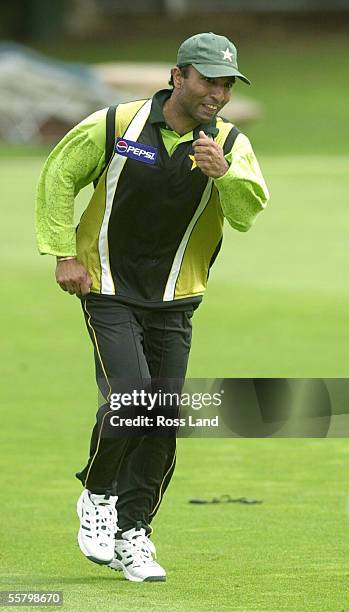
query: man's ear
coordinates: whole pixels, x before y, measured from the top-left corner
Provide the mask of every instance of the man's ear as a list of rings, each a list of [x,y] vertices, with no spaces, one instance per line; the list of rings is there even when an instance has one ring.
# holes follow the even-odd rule
[[[176,88],[181,88],[182,84],[182,79],[183,79],[180,68],[177,66],[175,66],[171,71],[172,76],[175,89]]]

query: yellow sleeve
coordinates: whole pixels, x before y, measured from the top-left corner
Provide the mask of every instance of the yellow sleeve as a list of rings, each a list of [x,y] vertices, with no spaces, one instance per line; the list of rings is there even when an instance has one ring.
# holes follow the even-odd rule
[[[239,231],[247,231],[253,224],[258,214],[265,208],[270,196],[259,165],[249,140],[244,134],[240,133],[237,137],[231,151],[224,157],[230,165],[226,173],[214,181],[219,193],[222,210],[225,217],[233,228]]]
[[[36,197],[36,231],[38,247],[41,254],[48,254],[61,256],[76,255],[76,247],[74,217],[74,200],[79,191],[98,177],[104,167],[105,149],[105,121],[107,109],[102,109],[88,117],[68,132],[53,150],[46,161],[39,179]]]

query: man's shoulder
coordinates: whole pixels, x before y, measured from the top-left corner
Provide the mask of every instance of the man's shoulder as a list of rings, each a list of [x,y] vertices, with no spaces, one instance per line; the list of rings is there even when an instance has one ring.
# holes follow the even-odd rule
[[[226,152],[233,150],[242,156],[248,154],[252,151],[252,146],[248,136],[239,130],[237,126],[223,117],[217,116],[216,126],[219,131],[217,137],[215,138],[216,142],[222,146]]]
[[[97,110],[85,118],[79,123],[77,127],[80,127],[87,128],[91,126],[94,126],[100,123],[105,121],[106,116],[108,108],[109,107],[105,107],[105,108]]]
[[[140,100],[135,100],[119,104],[116,109],[116,134],[122,135],[125,131],[132,120],[142,106],[147,103],[148,99],[142,99]]]
[[[116,110],[118,114],[127,115],[131,115],[136,113],[148,100],[149,99],[139,99],[135,100],[121,103],[118,105]]]
[[[217,127],[221,126],[223,124],[228,124],[232,126],[234,125],[233,123],[224,117],[219,115],[217,115],[216,118]]]
[[[232,128],[238,129],[238,127],[233,123],[227,119],[221,116],[217,116],[216,119],[216,126],[218,129],[228,133]]]
[[[125,115],[129,114],[131,115],[136,113],[148,100],[146,99],[137,100],[129,101],[115,105],[116,113]],[[105,122],[107,113],[109,107],[105,107],[96,111],[85,118],[77,125],[80,127],[86,127],[94,125]]]
[[[218,130],[218,134],[216,138],[216,142],[222,146],[227,145],[224,147],[230,149],[233,145],[237,137],[240,133],[240,131],[233,123],[222,117],[217,116],[216,121],[216,127]]]

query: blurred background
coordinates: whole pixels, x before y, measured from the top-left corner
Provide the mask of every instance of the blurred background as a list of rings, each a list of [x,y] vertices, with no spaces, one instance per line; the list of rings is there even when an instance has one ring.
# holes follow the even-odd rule
[[[271,203],[248,234],[241,234],[226,227],[223,248],[212,273],[204,305],[197,313],[190,373],[194,376],[346,376],[349,368],[347,297],[348,293],[347,272],[349,266],[347,196],[349,123],[348,106],[349,1],[343,0],[157,0],[125,2],[113,0],[13,0],[3,8],[0,28],[0,162],[3,179],[1,188],[6,211],[0,248],[14,311],[23,317],[22,303],[17,302],[25,284],[27,323],[41,334],[43,321],[37,319],[37,304],[49,314],[45,333],[55,342],[67,342],[57,329],[64,328],[83,331],[76,303],[54,285],[54,258],[38,257],[32,223],[36,183],[47,154],[70,127],[95,110],[116,102],[152,95],[155,90],[166,87],[170,69],[174,64],[178,47],[185,38],[200,31],[214,31],[230,37],[237,46],[240,69],[252,80],[251,88],[238,81],[233,91],[232,102],[222,112],[250,137],[271,192]],[[92,193],[88,187],[78,196],[76,221]],[[8,345],[15,361],[28,350],[17,349],[11,334]],[[86,338],[81,339],[83,350],[88,351]],[[19,331],[21,348],[24,335]]]
[[[54,278],[55,258],[37,254],[33,217],[36,183],[48,153],[65,132],[88,114],[110,104],[146,96],[167,85],[170,67],[175,64],[177,48],[185,38],[201,31],[213,31],[230,37],[238,47],[239,68],[252,80],[251,88],[237,82],[229,107],[223,113],[250,137],[271,193],[271,202],[248,234],[240,234],[226,225],[222,251],[213,269],[204,302],[194,316],[194,336],[188,374],[194,377],[349,377],[348,299],[349,233],[348,197],[349,133],[348,91],[349,0],[146,0],[12,0],[1,7],[0,36],[0,179],[3,211],[0,247],[3,294],[1,305],[3,359],[1,469],[5,532],[2,536],[3,576],[10,575],[9,587],[65,588],[73,609],[115,609],[115,586],[83,563],[72,547],[76,528],[73,504],[79,491],[72,474],[84,464],[96,403],[92,352],[77,299],[59,290]],[[173,485],[155,522],[165,565],[172,573],[167,604],[159,591],[153,603],[165,609],[201,609],[231,608],[232,601],[242,609],[283,610],[288,600],[295,610],[344,609],[347,559],[346,473],[342,466],[348,451],[346,440],[220,440],[180,440],[179,462]],[[231,506],[198,517],[186,506],[188,498],[224,494],[251,496],[268,500],[254,514],[238,509],[233,520]],[[201,551],[205,571],[196,581],[182,567],[195,567],[199,560],[188,548],[188,535]],[[77,198],[77,221],[92,192],[88,186]],[[130,609],[127,587],[119,592],[119,609]],[[132,609],[144,609],[144,600],[132,593]],[[237,549],[225,535],[227,526],[232,530]],[[13,513],[13,498],[20,491],[21,502]],[[231,563],[232,550],[236,550],[242,564]],[[234,582],[226,581],[227,559]],[[54,546],[55,554],[47,555],[47,542]]]
[[[325,153],[345,152],[349,127],[346,118],[346,55],[348,50],[349,0],[188,0],[136,0],[128,4],[120,0],[41,0],[14,0],[3,8],[0,29],[0,75],[1,99],[0,140],[14,143],[54,142],[71,125],[101,104],[153,94],[154,88],[167,86],[168,68],[174,64],[179,43],[195,32],[213,30],[231,37],[238,47],[241,68],[249,74],[254,86],[250,88],[239,85],[235,91],[235,122],[243,128],[247,125],[256,146],[262,152],[274,154],[284,151],[300,154],[308,152]]]
[[[197,313],[190,373],[196,376],[339,376],[348,374],[349,352],[347,337],[347,271],[349,266],[347,196],[348,143],[349,139],[347,58],[349,47],[349,1],[343,0],[157,0],[126,2],[115,0],[14,0],[3,7],[0,28],[0,134],[1,182],[7,211],[0,248],[11,296],[35,294],[34,304],[28,298],[26,323],[41,333],[37,318],[37,300],[48,317],[47,336],[54,336],[62,324],[73,333],[70,342],[77,342],[76,327],[82,331],[80,315],[73,300],[58,290],[53,278],[54,258],[38,257],[33,230],[33,205],[37,179],[47,154],[67,129],[95,110],[116,102],[152,95],[154,91],[167,86],[170,67],[175,64],[177,48],[186,37],[201,31],[214,31],[228,36],[237,44],[240,69],[253,81],[250,88],[239,81],[233,90],[232,102],[223,113],[251,138],[271,193],[270,205],[247,235],[226,228],[223,249],[211,275],[205,303]],[[91,195],[89,187],[78,197],[77,218]],[[10,347],[17,361],[19,350],[10,337]],[[15,311],[23,306],[13,297]],[[67,342],[66,336],[59,335],[58,342]]]
[[[181,41],[194,33],[212,30],[230,37],[237,45],[240,69],[252,80],[251,88],[238,81],[231,100],[223,113],[251,138],[271,193],[270,205],[247,235],[226,229],[223,249],[212,273],[204,305],[197,313],[190,372],[196,376],[339,376],[348,373],[347,323],[348,217],[346,213],[349,127],[347,61],[349,46],[349,3],[345,0],[154,0],[127,3],[115,0],[13,0],[3,8],[0,30],[0,156],[4,202],[9,204],[0,247],[12,296],[34,292],[35,302],[28,301],[26,308],[33,308],[31,324],[37,328],[36,307],[39,299],[42,310],[50,312],[47,333],[55,338],[56,326],[73,325],[72,342],[76,342],[76,317],[80,317],[75,302],[56,288],[53,276],[54,258],[37,256],[32,218],[36,183],[46,155],[69,128],[94,110],[117,102],[151,95],[155,90],[165,87]],[[89,187],[78,196],[77,221],[91,194]],[[63,318],[60,325],[56,319],[56,309]],[[18,347],[10,342],[18,360]],[[24,280],[18,271],[28,269]],[[22,307],[14,297],[15,309]],[[226,341],[228,331],[233,341]]]

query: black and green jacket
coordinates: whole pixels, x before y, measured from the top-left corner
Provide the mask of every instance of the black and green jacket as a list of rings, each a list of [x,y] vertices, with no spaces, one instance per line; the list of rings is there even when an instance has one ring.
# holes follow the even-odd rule
[[[113,296],[121,302],[147,307],[170,308],[201,301],[206,285],[210,268],[221,246],[224,216],[235,229],[246,231],[267,202],[268,193],[257,162],[248,139],[230,123],[218,117],[212,123],[203,125],[183,137],[178,136],[166,126],[161,107],[172,91],[163,89],[151,99],[121,104],[117,107],[115,117],[115,140],[122,138],[108,162],[101,153],[105,143],[101,136],[100,124],[105,125],[106,110],[98,112],[80,124],[70,132],[51,155],[43,171],[39,185],[37,211],[39,248],[41,252],[59,255],[76,254],[88,270],[93,280],[92,292]],[[82,216],[76,232],[76,243],[69,234],[71,227],[58,231],[54,218],[57,213],[57,203],[50,208],[51,190],[58,191],[57,180],[62,182],[61,200],[64,208],[68,207],[66,188],[67,180],[71,185],[71,200],[82,184],[99,178],[89,204]],[[230,167],[226,174],[218,179],[212,179],[203,174],[196,165],[192,146],[201,128],[222,146]],[[156,162],[145,163],[136,156],[132,158],[123,155],[123,149],[131,142],[136,150],[144,148],[155,153],[144,154]],[[85,177],[81,176],[83,170],[75,167],[84,154],[84,133],[89,143],[90,166],[84,159]],[[50,186],[50,165],[60,170],[54,187]],[[100,153],[96,164],[97,153],[92,154],[92,141]],[[57,163],[57,158],[61,157],[61,164]]]

